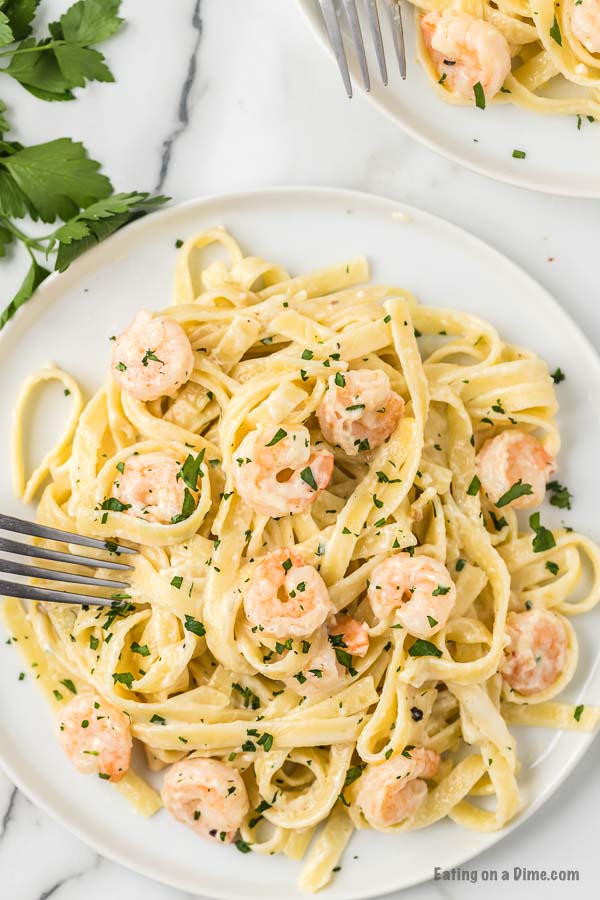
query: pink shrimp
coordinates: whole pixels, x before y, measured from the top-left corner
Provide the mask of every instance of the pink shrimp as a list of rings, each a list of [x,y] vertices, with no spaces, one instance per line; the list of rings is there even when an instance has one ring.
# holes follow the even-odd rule
[[[301,512],[308,508],[330,481],[334,464],[333,454],[327,450],[311,451],[309,430],[303,426],[288,428],[271,426],[257,429],[246,435],[234,453],[233,477],[236,490],[246,503],[261,514],[274,517]]]
[[[129,769],[132,746],[132,741],[129,718],[110,703],[91,690],[85,690],[75,696],[60,712],[59,727],[59,740],[66,754],[81,773],[88,774],[97,774],[113,782],[119,782]]]
[[[404,400],[391,389],[390,380],[384,371],[364,369],[342,373],[329,377],[328,388],[317,409],[317,416],[324,438],[332,444],[339,447],[348,455],[356,455],[360,452],[374,449],[383,443],[395,429],[404,411]]]
[[[484,492],[493,503],[497,503],[518,481],[530,487],[531,493],[523,494],[508,504],[515,509],[523,509],[537,506],[543,501],[549,476],[555,471],[555,461],[535,437],[517,429],[510,429],[502,432],[484,443],[477,457],[477,472]]]
[[[569,14],[573,33],[590,54],[600,54],[600,0],[576,0],[570,7]]]
[[[342,644],[339,644],[352,656],[364,657],[367,654],[369,646],[369,632],[367,624],[352,617],[346,614],[338,614],[328,625],[329,632],[332,637],[341,637]]]
[[[412,748],[403,754],[399,754],[380,764],[369,766],[360,779],[356,800],[369,824],[375,829],[382,829],[399,823],[414,816],[425,801],[428,791],[424,778],[431,778],[436,774],[440,759],[438,752],[423,748]]]
[[[151,522],[163,524],[170,524],[174,518],[182,514],[183,506],[186,499],[186,486],[182,478],[177,478],[181,468],[181,463],[166,453],[158,451],[129,455],[124,462],[123,472],[114,479],[114,496],[126,507],[125,512]]]
[[[488,102],[498,93],[511,69],[511,58],[509,45],[502,32],[489,22],[455,9],[446,9],[442,12],[433,10],[421,18],[421,29],[424,42],[443,83],[450,91],[467,100],[476,101],[475,89],[478,84]]]
[[[562,620],[554,613],[544,609],[535,608],[521,613],[512,612],[507,616],[506,627],[510,640],[500,667],[501,674],[510,687],[522,695],[530,695],[539,693],[550,687],[565,669],[568,644],[568,636]]]
[[[117,337],[113,345],[111,372],[121,388],[139,400],[148,401],[164,396],[172,397],[188,381],[194,366],[193,350],[184,329],[171,317],[159,315],[155,316],[147,310],[141,310],[127,329]]]
[[[456,588],[446,567],[434,558],[422,555],[412,557],[403,552],[382,561],[373,571],[368,589],[368,598],[374,613],[381,619],[386,619],[396,608],[398,622],[411,634],[421,638],[427,638],[435,634],[444,627],[456,602]]]
[[[249,621],[268,634],[281,638],[308,636],[321,626],[334,609],[324,581],[314,567],[305,563],[298,553],[286,548],[281,548],[268,554],[255,569],[244,591],[244,610]]]
[[[163,781],[162,798],[166,808],[177,820],[202,836],[218,842],[231,843],[249,810],[249,800],[244,782],[238,770],[218,760],[206,758],[187,758],[171,766]]]

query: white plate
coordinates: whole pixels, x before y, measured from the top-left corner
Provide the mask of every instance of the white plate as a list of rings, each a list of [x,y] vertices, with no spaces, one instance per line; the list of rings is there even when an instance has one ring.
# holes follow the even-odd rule
[[[599,538],[597,468],[600,428],[595,399],[600,395],[600,366],[593,349],[560,307],[530,278],[491,248],[446,222],[414,209],[406,209],[411,221],[394,221],[395,202],[362,194],[318,189],[280,189],[197,201],[156,214],[133,225],[85,255],[62,276],[50,278],[0,338],[0,509],[9,512],[30,514],[11,498],[8,447],[11,408],[19,385],[31,371],[51,360],[67,368],[91,392],[103,380],[109,355],[108,337],[121,329],[143,304],[156,309],[170,304],[176,239],[218,223],[228,227],[248,252],[280,262],[294,272],[303,272],[365,253],[371,261],[373,280],[397,283],[413,290],[423,302],[468,310],[491,320],[508,339],[530,346],[569,375],[559,392],[566,412],[560,419],[566,441],[559,474],[575,493],[577,503],[568,521]],[[190,892],[240,900],[261,900],[302,897],[294,886],[300,867],[283,858],[246,855],[202,841],[162,811],[150,821],[140,820],[109,784],[76,773],[54,740],[52,716],[36,687],[30,671],[21,683],[17,674],[25,668],[17,648],[0,641],[0,756],[10,776],[32,800],[102,854],[151,877]],[[366,831],[354,836],[341,870],[322,897],[339,900],[371,897],[432,878],[434,866],[455,867],[494,843],[502,835],[471,833],[446,820],[424,831],[396,837]],[[558,787],[591,742],[589,735],[532,731],[518,740],[523,767],[520,779],[525,806],[518,825]],[[593,670],[600,639],[599,618],[592,616],[575,623],[581,642],[581,661],[569,698],[600,702],[600,673]],[[59,390],[45,411],[45,438],[65,399]],[[560,512],[549,508],[543,520],[558,524]]]
[[[584,119],[579,131],[576,117],[545,116],[529,112],[509,104],[489,107],[483,111],[474,107],[453,106],[438,99],[417,57],[414,15],[414,8],[407,1],[403,6],[407,56],[407,80],[401,81],[386,16],[380,2],[382,30],[385,34],[389,79],[388,88],[382,85],[367,22],[362,24],[371,78],[371,92],[365,95],[410,135],[444,156],[477,172],[517,186],[550,193],[593,198],[600,198],[600,123],[589,123]],[[332,60],[331,78],[339,81],[340,103],[345,101],[344,89],[326,33],[317,0],[298,0],[300,7],[319,41],[328,51]],[[365,91],[350,36],[345,34],[345,44],[355,90]],[[526,159],[512,158],[513,149],[526,151]]]

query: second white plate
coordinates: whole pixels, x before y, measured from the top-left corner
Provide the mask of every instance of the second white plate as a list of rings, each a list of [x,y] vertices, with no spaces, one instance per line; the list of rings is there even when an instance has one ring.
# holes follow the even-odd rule
[[[406,82],[400,78],[390,34],[385,34],[389,79],[388,87],[382,85],[368,27],[363,28],[372,87],[366,96],[411,136],[442,155],[481,174],[518,186],[548,193],[600,199],[600,123],[590,123],[584,118],[579,129],[577,117],[548,116],[536,114],[509,104],[497,106],[492,104],[484,110],[447,104],[437,97],[417,57],[414,15],[414,7],[407,1],[403,7],[408,72]],[[299,5],[318,40],[329,53],[332,60],[331,78],[339,81],[340,103],[346,102],[343,85],[327,37],[317,0],[298,0]],[[357,59],[350,35],[345,35],[345,45],[355,90],[364,90]],[[515,149],[526,152],[526,158],[512,158]],[[382,16],[382,31],[388,32],[386,17]]]

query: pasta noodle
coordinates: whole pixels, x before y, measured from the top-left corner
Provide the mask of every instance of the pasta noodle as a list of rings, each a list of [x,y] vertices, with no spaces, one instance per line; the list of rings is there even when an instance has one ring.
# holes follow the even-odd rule
[[[592,122],[600,117],[600,7],[597,0],[464,0],[411,0],[415,8],[419,56],[438,96],[446,102],[458,105],[474,104],[484,109],[487,103],[513,103],[528,110],[549,115],[574,115],[579,117],[579,128],[585,116]]]
[[[539,503],[560,445],[554,386],[544,363],[526,350],[504,343],[490,324],[464,312],[422,306],[399,287],[371,285],[364,258],[298,277],[265,260],[245,256],[224,229],[213,229],[185,241],[178,254],[174,304],[158,318],[143,312],[115,343],[110,374],[86,406],[71,376],[53,367],[28,378],[17,403],[13,438],[16,492],[28,500],[39,492],[38,521],[66,530],[140,545],[126,595],[108,595],[103,607],[5,601],[5,619],[54,708],[68,753],[112,714],[113,740],[142,744],[150,773],[167,768],[162,799],[177,818],[216,841],[234,841],[239,850],[306,858],[300,886],[312,892],[327,884],[355,827],[395,832],[423,828],[447,816],[463,827],[484,831],[499,829],[519,811],[518,748],[509,726],[523,725],[590,730],[598,725],[600,710],[556,701],[577,666],[577,637],[568,619],[590,610],[600,597],[600,556],[591,540],[568,529],[548,530],[534,512],[527,527],[516,510]],[[28,478],[22,463],[28,398],[47,379],[59,379],[72,394],[72,413],[57,445]],[[140,814],[151,815],[162,804],[150,781],[122,765],[109,774]],[[484,456],[506,439],[519,441],[518,467],[531,458],[530,479],[516,478],[497,494],[494,479],[509,455],[499,455],[490,481]],[[103,716],[73,722],[71,714],[91,691]],[[107,779],[101,739],[87,765]],[[485,8],[516,23],[526,21],[514,3],[510,13]],[[538,646],[539,656],[528,669],[528,653]],[[208,832],[210,816],[224,823]]]

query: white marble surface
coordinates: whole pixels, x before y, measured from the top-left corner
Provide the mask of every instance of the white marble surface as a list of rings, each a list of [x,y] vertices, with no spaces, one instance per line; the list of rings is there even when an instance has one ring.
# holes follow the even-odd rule
[[[19,125],[13,135],[29,144],[68,134],[84,141],[93,156],[103,162],[117,189],[161,189],[178,201],[201,195],[278,184],[313,184],[348,187],[385,194],[432,211],[472,231],[515,260],[559,299],[600,350],[600,312],[598,307],[597,256],[600,245],[599,203],[538,195],[494,183],[447,162],[414,143],[359,96],[347,102],[335,69],[310,36],[293,0],[123,0],[127,28],[105,49],[117,78],[116,85],[91,85],[75,104],[42,104],[11,83],[2,84],[2,95]],[[450,882],[426,884],[397,895],[395,900],[484,897],[488,900],[514,895],[537,899],[597,897],[598,862],[597,829],[600,789],[597,767],[598,741],[560,791],[523,827],[465,868],[472,869],[567,868],[581,871],[578,885]],[[185,894],[151,882],[101,858],[40,812],[0,774],[0,896],[15,900],[103,900],[107,896],[152,900],[184,900]],[[22,259],[0,267],[3,298],[19,281]],[[69,4],[48,0],[41,6],[48,17]]]

